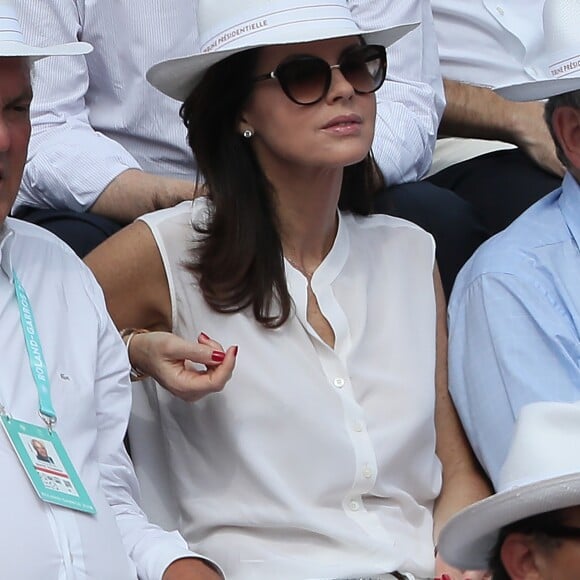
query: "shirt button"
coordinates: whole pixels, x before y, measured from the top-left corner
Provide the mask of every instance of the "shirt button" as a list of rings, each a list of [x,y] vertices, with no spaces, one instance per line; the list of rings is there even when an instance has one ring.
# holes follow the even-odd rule
[[[369,479],[372,477],[373,473],[372,469],[368,466],[365,466],[362,473],[365,478]]]
[[[343,387],[345,382],[343,378],[338,377],[334,379],[334,386],[338,388],[342,388]]]
[[[349,504],[350,509],[353,511],[358,511],[360,506],[358,501],[354,500],[351,500]]]
[[[501,16],[504,16],[505,13],[503,8],[501,6],[497,6],[496,9],[497,13]]]
[[[363,431],[363,424],[362,422],[358,422],[353,425],[353,429],[355,432],[359,432],[359,433]]]

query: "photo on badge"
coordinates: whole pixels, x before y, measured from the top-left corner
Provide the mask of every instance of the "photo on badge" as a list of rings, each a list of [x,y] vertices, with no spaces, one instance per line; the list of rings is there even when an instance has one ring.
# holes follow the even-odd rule
[[[79,511],[94,514],[96,510],[60,439],[55,431],[6,416],[0,416],[1,423],[30,481],[39,497],[44,501]]]

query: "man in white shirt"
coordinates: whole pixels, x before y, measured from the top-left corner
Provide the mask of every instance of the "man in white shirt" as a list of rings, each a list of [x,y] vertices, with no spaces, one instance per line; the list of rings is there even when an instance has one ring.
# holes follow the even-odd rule
[[[519,103],[510,102],[492,91],[494,87],[539,79],[540,72],[533,64],[540,54],[543,38],[542,13],[545,0],[432,0],[447,106],[442,120],[429,179],[434,184],[454,191],[476,210],[487,237],[503,229],[524,210],[544,195],[559,186],[564,172],[543,118],[543,106],[541,102]]]
[[[117,228],[143,214],[193,196],[196,168],[179,115],[179,103],[153,89],[145,80],[145,71],[156,62],[190,53],[197,43],[196,2],[175,0],[169,4],[161,0],[101,0],[95,3],[84,0],[53,0],[49,2],[22,2],[19,7],[28,41],[44,44],[84,39],[96,47],[90,56],[39,64],[35,73],[35,101],[32,111],[33,135],[15,214],[48,226],[82,255]],[[388,80],[378,94],[378,114],[374,152],[388,185],[414,183],[427,173],[444,102],[431,9],[427,0],[352,0],[348,3],[355,19],[364,28],[420,21],[422,25],[399,43],[389,55]],[[45,218],[69,219],[71,215],[82,221],[80,237],[61,224],[46,224]],[[426,182],[416,185],[430,194],[433,187]],[[105,229],[90,240],[92,226]],[[382,211],[390,207],[383,199],[377,208]]]
[[[168,533],[149,523],[135,501],[139,489],[133,469],[123,445],[131,398],[126,351],[106,311],[103,295],[89,271],[63,243],[38,227],[7,217],[19,189],[31,130],[29,112],[32,95],[30,80],[31,62],[49,56],[86,53],[91,47],[85,43],[38,48],[25,44],[13,8],[2,0],[0,4],[0,347],[2,354],[0,389],[0,470],[2,477],[0,507],[4,529],[0,546],[3,578],[67,580],[217,580],[222,577],[213,565],[189,551],[184,541],[176,532]],[[34,546],[34,555],[29,555],[23,546]]]

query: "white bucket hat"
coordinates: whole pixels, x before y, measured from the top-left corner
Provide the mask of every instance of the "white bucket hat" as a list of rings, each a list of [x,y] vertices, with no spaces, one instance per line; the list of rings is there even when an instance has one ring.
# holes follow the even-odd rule
[[[0,0],[0,57],[29,57],[32,61],[51,56],[61,56],[86,54],[92,51],[92,46],[84,42],[77,42],[45,47],[36,47],[28,45],[24,40],[17,13],[13,5],[7,0]]]
[[[417,23],[373,30],[361,30],[354,21],[345,0],[245,0],[237,2],[221,2],[217,0],[199,0],[197,15],[199,38],[199,51],[191,55],[158,63],[147,72],[147,78],[151,84],[167,95],[181,101],[185,100],[192,90],[199,82],[207,69],[218,62],[234,54],[245,50],[264,46],[307,42],[342,37],[362,35],[368,44],[378,44],[388,47],[418,25]]]
[[[496,494],[474,504],[458,513],[445,525],[440,534],[438,545],[439,551],[445,561],[462,569],[487,569],[490,552],[497,541],[500,529],[507,525],[534,515],[565,508],[580,505],[580,403],[539,402],[530,404],[523,408],[518,419],[509,453],[501,471]]]
[[[540,61],[537,67],[541,71],[544,78],[520,84],[498,87],[494,90],[505,98],[515,101],[531,101],[540,100],[580,89],[580,37],[577,32],[580,24],[580,0],[546,0],[543,12],[544,47]]]

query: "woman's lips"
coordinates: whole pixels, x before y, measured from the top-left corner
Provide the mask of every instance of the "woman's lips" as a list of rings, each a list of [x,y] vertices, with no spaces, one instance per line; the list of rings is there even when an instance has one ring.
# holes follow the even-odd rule
[[[332,119],[321,128],[325,131],[340,135],[354,135],[360,133],[361,129],[362,121],[361,117],[357,115],[341,115]]]

